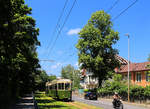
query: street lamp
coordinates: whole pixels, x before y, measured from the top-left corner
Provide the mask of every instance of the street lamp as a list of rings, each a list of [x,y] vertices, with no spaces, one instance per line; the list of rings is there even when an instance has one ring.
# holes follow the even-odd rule
[[[129,94],[130,88],[130,79],[129,81],[130,77],[129,79],[130,74],[129,76],[130,72],[129,69],[130,71],[130,62],[129,64],[130,60],[129,59],[130,55],[129,52],[130,54],[129,49],[129,43],[130,45],[129,41],[129,37],[130,39],[129,34],[126,34],[124,35],[128,37],[128,102],[130,102],[130,92]]]

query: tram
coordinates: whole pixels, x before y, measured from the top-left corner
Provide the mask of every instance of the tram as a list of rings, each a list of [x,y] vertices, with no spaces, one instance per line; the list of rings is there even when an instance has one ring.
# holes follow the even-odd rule
[[[46,85],[46,93],[49,97],[50,96],[55,99],[64,100],[70,100],[71,102],[72,98],[72,81],[68,79],[57,79],[50,82],[47,82]]]

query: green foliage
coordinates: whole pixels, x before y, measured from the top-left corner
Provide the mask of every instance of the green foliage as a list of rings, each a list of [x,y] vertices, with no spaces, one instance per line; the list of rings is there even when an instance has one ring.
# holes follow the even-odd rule
[[[39,61],[37,57],[36,48],[36,46],[39,46],[40,44],[37,38],[39,34],[39,29],[35,27],[35,20],[28,14],[31,14],[31,8],[24,4],[24,0],[1,0],[0,3],[0,14],[1,12],[0,19],[0,67],[0,73],[1,71],[0,81],[1,85],[0,86],[0,97],[2,101],[1,104],[6,104],[6,101],[8,104],[10,100],[24,94],[24,93],[28,93],[34,90],[35,82],[35,78],[37,74],[38,76],[38,69],[40,66],[38,63]],[[6,107],[0,107],[1,108],[8,108]]]
[[[44,91],[45,91],[45,85],[47,81],[51,81],[56,79],[56,75],[52,75],[48,76],[46,72],[43,70],[39,70],[38,73],[39,74],[35,76],[35,90]]]
[[[146,98],[150,97],[150,86],[146,86],[144,93],[144,95]]]
[[[73,81],[73,87],[72,88],[74,89],[72,90],[80,88],[80,78],[79,74],[80,76],[80,71],[75,69],[74,67],[69,64],[69,65],[66,66],[62,68],[61,73],[61,77],[67,79],[69,79]]]
[[[88,89],[84,89],[84,92],[88,92],[90,90]]]
[[[38,71],[39,75],[36,75],[35,80],[35,89],[37,90],[44,91],[45,89],[45,85],[46,83],[49,79],[49,77],[44,70],[40,70]]]
[[[62,68],[61,73],[61,77],[66,79],[70,79],[73,80],[73,74],[75,69],[74,68],[74,67],[69,64],[69,65],[66,66]]]
[[[71,103],[67,102],[57,101],[51,98],[52,97],[45,96],[45,94],[43,93],[37,93],[39,94],[35,94],[35,100],[37,101],[38,109],[58,109],[56,108],[63,109],[81,109],[81,108],[85,109],[83,108],[88,109],[86,108],[91,109],[102,109],[102,108],[89,105],[77,102],[69,102]]]
[[[51,75],[48,77],[48,81],[52,81],[56,79],[57,78],[56,75]]]
[[[46,95],[42,93],[40,94],[36,94],[35,97],[36,102],[37,100],[38,109],[58,109],[56,108],[63,109],[78,109],[78,108],[71,105],[66,104],[66,103],[61,101],[57,101],[51,98],[52,97],[44,96]]]
[[[116,92],[120,95],[123,100],[127,100],[128,94],[128,87],[126,83],[125,85],[125,82],[121,80],[122,76],[118,74],[116,75],[114,75],[113,80],[111,82],[107,80],[103,86],[103,87],[98,89],[98,92],[99,96],[104,97],[109,96],[113,96],[114,92]],[[130,97],[131,101],[138,100],[145,100],[150,98],[150,86],[146,86],[145,88],[140,86],[134,85],[130,85]]]
[[[144,95],[145,88],[141,86],[137,86],[135,85],[131,87],[130,88],[130,95],[131,99],[135,100],[136,99],[143,100],[145,96]]]
[[[101,85],[102,81],[112,76],[112,72],[115,70],[113,69],[119,66],[119,65],[118,61],[115,59],[115,55],[118,53],[117,50],[112,47],[112,45],[116,43],[119,39],[118,32],[115,32],[112,28],[112,22],[109,20],[111,19],[110,16],[103,11],[98,11],[94,13],[93,13],[87,24],[83,27],[79,34],[79,39],[77,44],[76,47],[77,48],[79,52],[78,51],[79,60],[78,60],[81,65],[81,69],[83,68],[88,69],[94,73],[92,74],[96,77],[98,77],[99,82],[99,86]]]

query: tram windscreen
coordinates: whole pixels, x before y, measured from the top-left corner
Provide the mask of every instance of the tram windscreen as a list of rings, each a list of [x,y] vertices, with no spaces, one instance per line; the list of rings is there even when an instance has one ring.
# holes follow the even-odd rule
[[[64,90],[64,83],[59,83],[58,86],[59,91],[60,90]]]
[[[70,83],[65,83],[65,90],[70,90]]]

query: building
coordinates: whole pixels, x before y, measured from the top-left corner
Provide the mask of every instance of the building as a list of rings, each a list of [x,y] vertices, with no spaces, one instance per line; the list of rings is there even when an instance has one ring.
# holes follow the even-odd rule
[[[131,79],[131,83],[135,85],[135,84],[137,85],[144,86],[144,87],[148,85],[150,85],[150,75],[149,70],[150,72],[150,67],[148,67],[150,64],[150,62],[144,62],[142,63],[130,63],[130,67],[129,72],[130,70],[129,77],[130,81]],[[128,65],[123,65],[118,69],[116,69],[116,73],[123,75],[123,79],[126,80],[127,80],[128,76]]]
[[[81,70],[82,74],[80,77],[81,78],[80,85],[85,89],[90,89],[98,87],[98,78],[96,78],[92,76],[92,72],[90,70],[86,69],[83,69]],[[118,55],[116,55],[115,58],[119,61],[121,65],[127,65],[128,63],[128,61],[120,56]]]
[[[92,89],[97,87],[98,85],[98,81],[96,77],[95,79],[92,75],[92,71],[91,73],[89,70],[84,69],[81,71],[82,73],[81,77],[80,75],[81,80],[80,78],[80,86],[81,84],[82,88],[87,89]]]
[[[150,65],[150,62],[136,63],[131,63],[130,61],[130,77],[129,75],[132,84],[137,85],[144,86],[144,87],[148,85],[150,85],[150,73],[149,75],[150,68],[147,66]],[[93,78],[92,76],[92,72],[91,72],[88,70],[84,69],[80,72],[82,72],[80,84],[84,89],[88,89],[97,87],[98,85],[98,80],[97,78]],[[128,78],[128,62],[127,60],[123,58],[118,55],[116,55],[116,59],[118,59],[118,60],[121,64],[120,68],[116,68],[115,71],[117,74],[121,74],[122,75],[124,80],[127,80]]]

